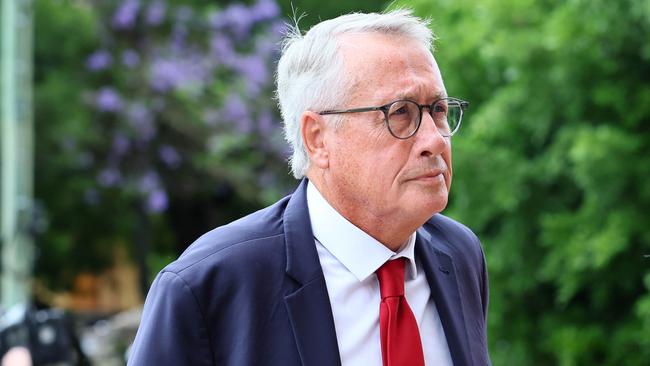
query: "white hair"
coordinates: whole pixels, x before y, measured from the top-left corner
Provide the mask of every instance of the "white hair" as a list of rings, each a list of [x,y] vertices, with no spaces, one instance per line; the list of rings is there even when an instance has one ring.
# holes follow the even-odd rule
[[[277,97],[283,120],[285,138],[292,148],[293,152],[290,162],[292,173],[298,179],[304,177],[309,167],[310,162],[302,140],[300,125],[300,119],[303,112],[308,110],[319,111],[338,108],[350,96],[355,80],[344,73],[344,63],[339,51],[338,37],[345,34],[356,33],[376,33],[396,35],[417,41],[430,51],[434,37],[428,26],[429,22],[414,16],[410,10],[400,9],[381,14],[375,13],[352,13],[318,23],[303,35],[299,29],[297,24],[289,30],[283,42],[281,55],[276,76],[277,82]],[[339,123],[342,119],[338,117],[334,123]]]

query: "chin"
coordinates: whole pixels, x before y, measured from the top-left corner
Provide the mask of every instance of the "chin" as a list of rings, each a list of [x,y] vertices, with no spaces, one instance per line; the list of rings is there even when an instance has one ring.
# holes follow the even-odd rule
[[[444,193],[442,192],[432,195],[430,202],[429,200],[428,208],[432,215],[439,212],[443,211],[446,207],[448,203],[448,195],[446,191]]]
[[[433,215],[441,212],[445,209],[447,205],[447,201],[445,199],[444,203],[441,203],[432,207],[433,208],[429,211],[430,213],[429,217],[433,216]]]
[[[413,207],[417,216],[419,221],[423,223],[430,219],[434,215],[441,212],[446,208],[447,204],[447,200],[446,196],[437,199],[426,202],[423,199],[417,207]]]

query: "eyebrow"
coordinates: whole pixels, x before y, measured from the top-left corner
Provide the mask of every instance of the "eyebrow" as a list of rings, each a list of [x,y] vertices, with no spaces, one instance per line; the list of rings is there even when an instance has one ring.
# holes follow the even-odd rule
[[[414,96],[412,92],[401,92],[395,97],[397,98],[393,100],[398,100],[407,99],[416,101],[417,98],[414,98]],[[445,92],[437,92],[434,96],[433,100],[436,100],[448,97],[447,93]]]

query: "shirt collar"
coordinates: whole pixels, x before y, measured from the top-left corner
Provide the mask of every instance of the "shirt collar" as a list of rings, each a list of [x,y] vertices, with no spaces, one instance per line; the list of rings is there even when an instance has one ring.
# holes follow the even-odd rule
[[[414,252],[416,233],[412,234],[405,245],[398,252],[394,252],[350,222],[333,208],[324,198],[313,184],[309,182],[307,188],[307,201],[312,230],[315,238],[360,281],[364,281],[388,260],[403,257],[407,259],[407,278],[412,279],[416,277],[417,271]]]

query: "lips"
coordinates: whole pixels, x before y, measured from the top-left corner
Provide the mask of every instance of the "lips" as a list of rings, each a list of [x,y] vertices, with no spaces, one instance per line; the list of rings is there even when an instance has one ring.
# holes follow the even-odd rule
[[[418,166],[408,172],[405,176],[407,181],[415,180],[419,180],[430,181],[440,177],[445,178],[449,178],[446,176],[450,173],[446,163],[442,157],[438,156],[434,159],[428,160],[426,162],[422,161],[424,164]]]
[[[436,178],[440,176],[443,176],[446,171],[446,170],[441,169],[437,169],[435,170],[426,172],[419,174],[418,174],[411,180],[429,179]]]
[[[442,175],[446,174],[448,170],[445,163],[441,161],[436,161],[434,164],[430,165],[423,169],[414,171],[410,176],[410,180],[423,179],[428,179],[435,178]]]
[[[434,172],[427,173],[421,176],[422,178],[435,177],[445,174],[443,170],[438,170],[436,171],[432,171]]]

